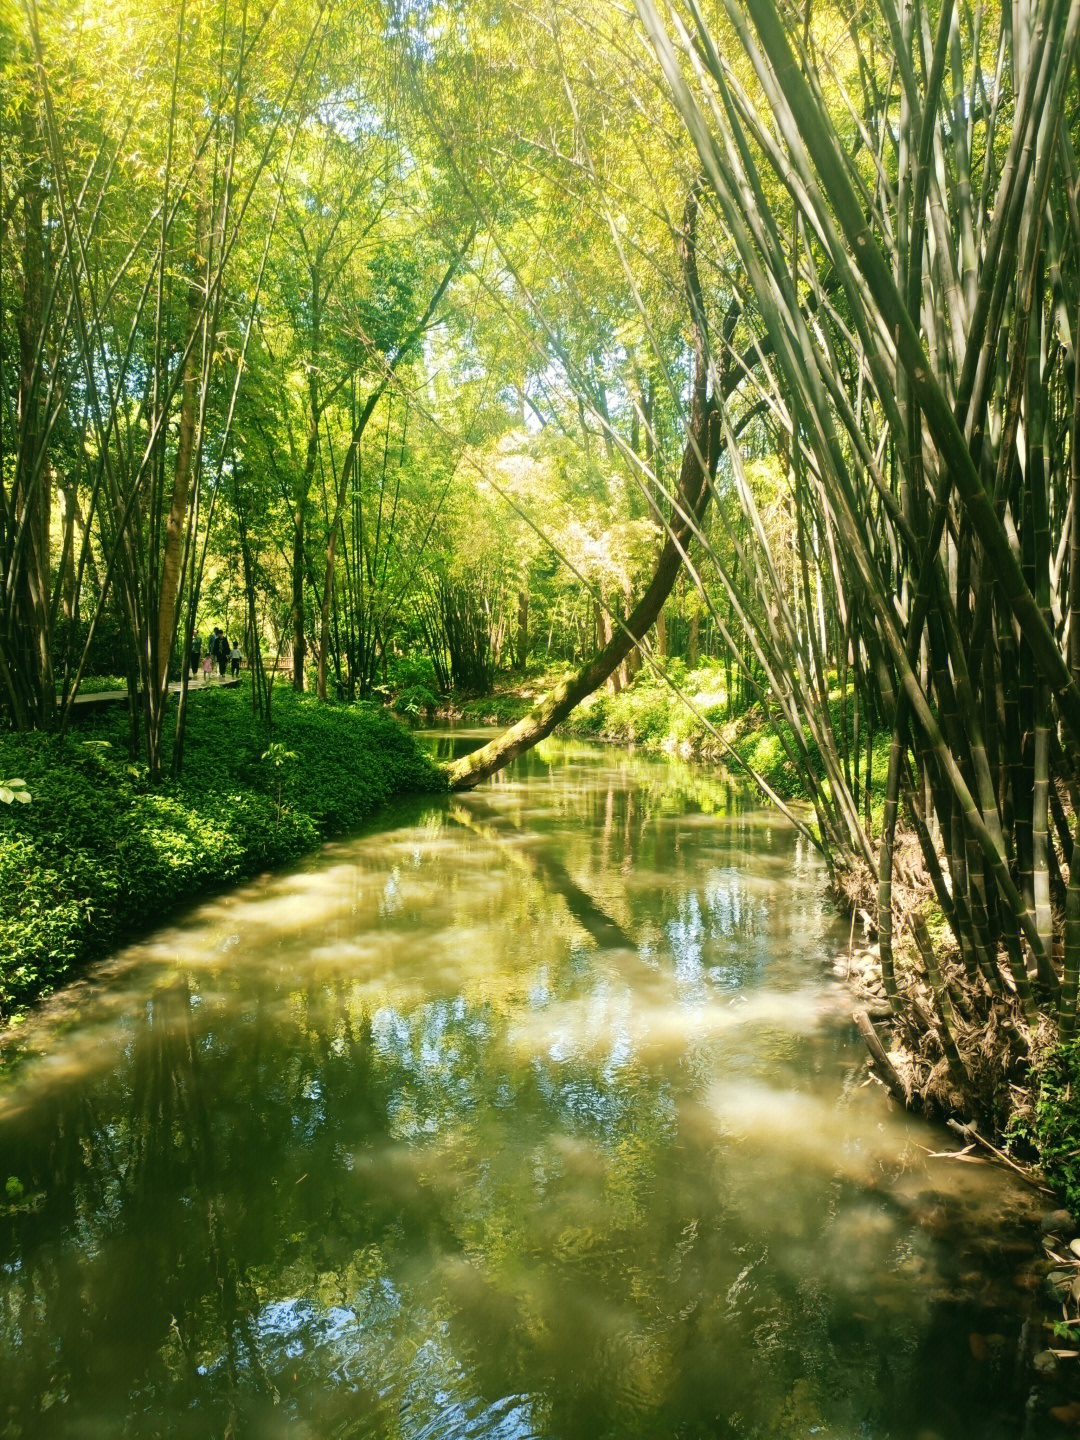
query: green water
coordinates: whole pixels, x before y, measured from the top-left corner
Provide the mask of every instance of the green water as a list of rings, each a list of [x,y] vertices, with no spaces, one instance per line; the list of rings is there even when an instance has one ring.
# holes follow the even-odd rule
[[[822,1440],[949,1440],[1020,1435],[1024,1392],[1016,1366],[1035,1200],[1000,1169],[929,1158],[951,1141],[895,1111],[866,1076],[841,989],[823,964],[848,938],[825,902],[823,867],[785,824],[706,772],[613,750],[547,745],[474,794],[402,804],[362,836],[332,845],[291,873],[263,879],[209,902],[118,955],[37,1015],[6,1048],[0,1086],[0,1183],[14,1175],[23,1193],[0,1211],[0,1437],[405,1437],[409,1440],[600,1440],[604,1437],[818,1437]]]

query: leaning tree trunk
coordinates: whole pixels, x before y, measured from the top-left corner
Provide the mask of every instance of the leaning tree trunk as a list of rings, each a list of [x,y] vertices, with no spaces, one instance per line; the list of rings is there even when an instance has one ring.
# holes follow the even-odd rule
[[[676,512],[672,517],[669,532],[650,584],[625,622],[575,676],[554,687],[530,713],[501,736],[450,766],[448,774],[451,790],[471,789],[544,739],[584,699],[607,681],[653,626],[677,580],[693,530],[698,527],[710,495],[705,466],[714,474],[719,452],[719,429],[716,408],[708,399],[708,354],[707,335],[696,262],[695,227],[698,202],[695,192],[686,203],[680,248],[693,337],[692,393],[687,442],[682,457]],[[739,374],[730,389],[743,377]]]
[[[672,527],[678,540],[668,537],[651,582],[622,628],[574,677],[557,685],[527,716],[495,740],[453,764],[449,770],[450,787],[455,790],[471,788],[544,739],[585,698],[603,685],[650,629],[674,585],[682,565],[682,555],[691,533],[690,523],[677,521]],[[684,508],[694,511],[700,521],[709,495],[691,443],[687,445],[683,468],[684,484],[679,488]],[[707,443],[704,424],[700,433],[702,451]]]

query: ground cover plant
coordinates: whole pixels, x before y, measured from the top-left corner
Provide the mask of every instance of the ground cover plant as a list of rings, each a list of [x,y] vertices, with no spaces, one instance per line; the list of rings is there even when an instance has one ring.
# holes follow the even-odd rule
[[[313,698],[284,693],[275,699],[272,741],[241,690],[216,689],[193,697],[188,734],[188,761],[182,777],[153,786],[145,763],[129,759],[126,708],[77,726],[62,738],[39,733],[0,735],[0,772],[24,779],[32,801],[0,807],[0,1020],[62,980],[72,969],[182,904],[240,879],[292,861],[326,837],[356,827],[397,794],[438,788],[442,778],[408,731],[388,713],[372,705],[321,705]]]

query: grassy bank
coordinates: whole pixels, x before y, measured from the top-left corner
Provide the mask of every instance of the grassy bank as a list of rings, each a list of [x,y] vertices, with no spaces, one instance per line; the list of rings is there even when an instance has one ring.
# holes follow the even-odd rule
[[[76,967],[166,914],[177,905],[242,878],[291,861],[327,837],[359,825],[387,800],[403,792],[441,788],[441,776],[403,725],[375,706],[327,706],[285,690],[275,694],[273,743],[282,748],[263,760],[269,739],[252,712],[246,690],[213,690],[192,696],[183,777],[152,788],[144,766],[129,760],[126,711],[122,706],[80,726],[62,741],[45,735],[0,735],[0,778],[24,778],[33,798],[29,805],[0,806],[0,1019],[52,988]]]
[[[643,673],[626,689],[615,695],[603,690],[579,707],[562,726],[562,732],[579,738],[638,745],[675,752],[685,757],[722,763],[736,775],[740,768],[704,723],[678,697],[670,686],[651,673]],[[755,704],[734,719],[725,714],[722,667],[706,664],[690,671],[678,660],[670,663],[672,680],[732,748],[785,800],[806,800],[796,769],[788,759],[780,739]],[[886,779],[888,735],[875,736],[871,790],[872,804],[879,805]],[[809,760],[820,778],[825,768],[812,737],[808,737]],[[833,703],[833,724],[838,735],[845,721],[838,698]]]

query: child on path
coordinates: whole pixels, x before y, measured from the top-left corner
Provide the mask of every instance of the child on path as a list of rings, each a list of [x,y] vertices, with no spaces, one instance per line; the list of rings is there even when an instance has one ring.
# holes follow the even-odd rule
[[[209,683],[212,671],[213,664],[213,660],[208,648],[208,650],[202,661],[203,678],[205,683]]]
[[[231,675],[236,678],[239,674],[242,657],[241,651],[238,643],[234,643],[231,649],[230,655],[231,663]]]

